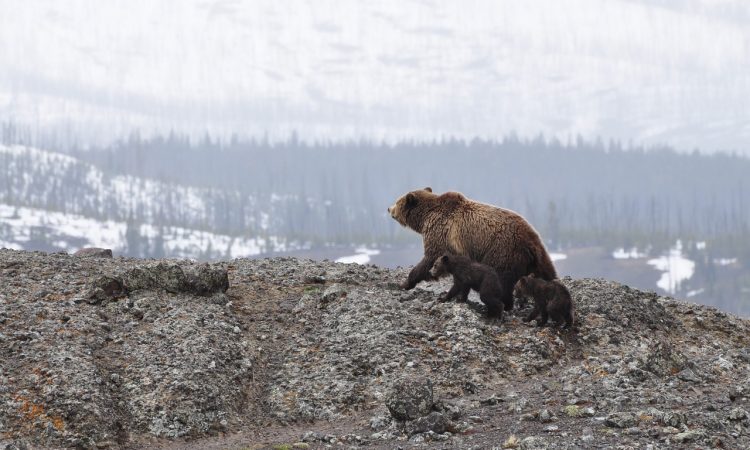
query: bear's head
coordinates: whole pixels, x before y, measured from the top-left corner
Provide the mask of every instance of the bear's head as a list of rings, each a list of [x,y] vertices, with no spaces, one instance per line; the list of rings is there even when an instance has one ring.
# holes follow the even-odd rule
[[[436,260],[430,270],[430,274],[436,279],[440,278],[450,273],[451,262],[450,255],[444,254]]]
[[[408,227],[419,233],[420,233],[425,218],[426,206],[438,196],[432,193],[431,187],[426,188],[409,192],[400,197],[392,206],[388,208],[388,212],[394,220],[403,226]]]
[[[532,291],[536,282],[536,278],[533,273],[520,278],[514,286],[513,295],[516,298],[526,298],[531,297],[533,293]]]

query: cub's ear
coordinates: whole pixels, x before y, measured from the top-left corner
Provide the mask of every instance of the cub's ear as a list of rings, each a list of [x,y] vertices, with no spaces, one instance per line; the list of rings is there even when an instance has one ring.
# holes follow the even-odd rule
[[[431,187],[425,187],[424,190],[431,193],[433,192]]]
[[[405,204],[408,208],[409,207],[416,205],[417,201],[417,200],[416,196],[412,193],[408,193],[406,196],[405,200]]]
[[[526,276],[531,279],[536,278],[535,273],[531,273]]]

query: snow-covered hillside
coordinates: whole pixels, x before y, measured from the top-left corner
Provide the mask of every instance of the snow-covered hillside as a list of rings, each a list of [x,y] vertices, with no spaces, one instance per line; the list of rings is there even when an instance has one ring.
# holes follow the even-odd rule
[[[498,137],[513,131],[529,137],[541,132],[565,140],[579,133],[590,139],[599,136],[637,143],[668,143],[685,150],[749,149],[750,145],[750,3],[743,0],[692,0],[673,2],[658,0],[540,0],[517,2],[482,0],[468,2],[383,0],[374,2],[300,0],[286,1],[181,0],[75,1],[36,0],[32,2],[4,1],[0,18],[0,118],[31,126],[34,130],[85,141],[123,137],[136,127],[147,133],[172,129],[198,136],[204,133],[285,136],[297,129],[303,137],[337,138],[364,135],[392,140],[405,137],[476,136]]]
[[[278,231],[284,224],[283,217],[288,217],[291,203],[307,210],[319,208],[319,201],[301,196],[288,194],[280,195],[272,193],[261,199],[234,191],[180,185],[126,175],[111,175],[91,164],[64,154],[22,146],[0,146],[0,172],[4,175],[0,182],[0,203],[11,204],[81,215],[99,220],[134,221],[144,223],[168,225],[199,229],[218,230],[232,234],[249,232],[257,234]]]
[[[108,176],[92,165],[63,154],[22,146],[0,146],[0,167],[5,168],[6,189],[0,191],[0,201],[10,202],[15,197],[27,205],[59,210],[66,212],[93,215],[103,215],[108,218],[125,218],[135,216],[138,220],[152,221],[160,208],[176,208],[179,216],[202,220],[208,207],[206,199],[210,192],[189,187],[179,186],[128,176]]]
[[[40,209],[0,204],[0,248],[73,252],[83,247],[99,247],[113,249],[116,254],[132,254],[133,249],[128,248],[128,225],[124,222],[98,220],[75,214],[68,214]],[[267,239],[260,237],[237,237],[205,231],[178,227],[159,227],[148,224],[135,225],[135,232],[139,238],[139,253],[152,256],[199,259],[227,259],[253,256],[269,251],[297,250],[305,247],[272,237]]]
[[[273,195],[259,207],[255,198],[230,191],[181,186],[127,175],[110,176],[96,167],[67,155],[21,146],[0,146],[0,220],[0,247],[36,250],[58,250],[71,251],[88,246],[106,247],[135,256],[166,256],[212,259],[255,255],[264,252],[304,248],[306,244],[289,236],[280,239],[282,217],[291,217],[286,206],[297,199],[292,196]]]

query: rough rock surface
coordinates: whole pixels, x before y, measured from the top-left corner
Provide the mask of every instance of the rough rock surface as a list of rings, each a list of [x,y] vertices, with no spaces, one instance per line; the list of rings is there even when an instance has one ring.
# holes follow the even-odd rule
[[[113,254],[111,249],[107,249],[94,247],[90,247],[88,248],[83,248],[75,252],[74,256],[80,257],[93,258],[112,258]]]
[[[281,258],[202,265],[186,261],[80,258],[67,255],[0,250],[0,446],[107,448],[297,448],[334,446],[380,448],[490,448],[593,448],[750,447],[750,322],[711,308],[689,304],[600,279],[563,280],[576,301],[578,329],[537,328],[520,320],[528,310],[514,310],[501,321],[486,318],[484,306],[472,295],[468,304],[436,301],[450,281],[425,283],[409,293],[397,289],[407,271]],[[407,416],[392,416],[387,405],[410,400],[401,383],[426,379],[432,387],[432,405]]]
[[[397,380],[393,385],[386,399],[386,405],[392,416],[398,420],[414,420],[427,415],[430,413],[434,404],[432,383],[429,379],[421,378],[407,379]]]

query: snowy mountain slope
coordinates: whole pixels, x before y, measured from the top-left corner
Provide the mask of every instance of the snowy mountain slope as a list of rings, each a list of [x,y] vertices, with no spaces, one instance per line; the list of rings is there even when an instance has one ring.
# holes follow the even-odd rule
[[[221,257],[235,255],[251,255],[267,251],[280,251],[303,247],[299,225],[297,235],[285,227],[285,222],[294,219],[300,208],[315,218],[316,202],[296,196],[272,194],[261,200],[232,191],[184,186],[126,175],[109,175],[95,166],[70,156],[29,147],[0,145],[0,222],[0,245],[12,248],[62,250],[71,251],[81,247],[94,245],[117,249],[126,249],[126,228],[131,227],[135,241],[142,241],[143,248],[126,250],[133,256],[161,255],[162,249],[153,249],[157,239],[170,242],[163,250],[166,255],[198,258]]]
[[[15,198],[27,205],[103,218],[123,220],[129,218],[145,222],[154,222],[158,214],[183,218],[183,223],[194,224],[208,221],[210,190],[173,185],[126,175],[108,176],[94,166],[63,154],[22,146],[0,146],[0,165],[6,175],[4,190],[0,191],[0,201],[9,202]],[[246,199],[250,204],[253,199]]]
[[[146,132],[177,130],[200,136],[205,130],[227,136],[231,133],[284,136],[297,129],[303,137],[339,138],[364,135],[381,138],[460,136],[502,136],[514,130],[527,137],[541,132],[566,139],[577,134],[645,143],[667,143],[688,151],[697,146],[706,150],[750,148],[750,3],[740,0],[667,2],[663,1],[593,0],[506,2],[483,0],[467,2],[382,0],[375,2],[297,1],[216,1],[138,0],[101,3],[89,0],[24,2],[4,0],[0,17],[0,120],[11,120],[62,136],[74,136],[84,141],[101,141],[128,134],[135,126]]]
[[[199,230],[177,227],[159,227],[148,224],[135,225],[139,249],[128,248],[128,226],[125,222],[97,220],[75,214],[69,214],[33,208],[12,206],[0,203],[0,248],[8,248],[18,250],[36,250],[72,252],[85,247],[99,247],[113,249],[116,254],[126,254],[136,256],[152,256],[176,258],[207,259],[227,259],[253,256],[268,251],[282,251],[305,248],[294,243],[290,244],[273,237],[267,239],[260,237],[251,238],[239,237]]]

